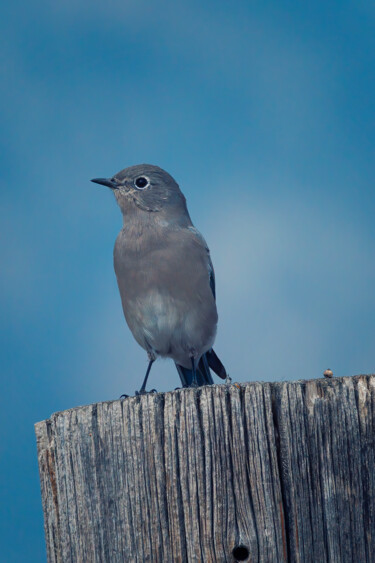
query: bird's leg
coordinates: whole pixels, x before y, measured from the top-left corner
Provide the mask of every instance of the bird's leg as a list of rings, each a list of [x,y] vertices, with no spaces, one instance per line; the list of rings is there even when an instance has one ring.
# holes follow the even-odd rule
[[[146,393],[146,391],[145,390],[148,378],[152,365],[156,358],[155,356],[152,352],[148,352],[149,363],[148,366],[146,373],[141,389],[138,391],[136,391],[136,395],[141,395]],[[156,392],[156,390],[154,389],[150,391],[152,392]]]
[[[191,385],[191,387],[198,387],[198,385],[196,373],[196,361],[194,357],[195,356],[191,356],[192,368],[193,373],[193,377]]]

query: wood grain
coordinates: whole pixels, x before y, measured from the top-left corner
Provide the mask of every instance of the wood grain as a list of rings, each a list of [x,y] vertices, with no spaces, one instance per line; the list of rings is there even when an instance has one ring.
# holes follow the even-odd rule
[[[48,562],[234,562],[233,549],[240,544],[248,550],[250,562],[373,562],[375,555],[375,375],[342,378],[278,383],[250,383],[230,386],[220,385],[148,395],[81,407],[54,414],[50,419],[36,424],[37,442]]]

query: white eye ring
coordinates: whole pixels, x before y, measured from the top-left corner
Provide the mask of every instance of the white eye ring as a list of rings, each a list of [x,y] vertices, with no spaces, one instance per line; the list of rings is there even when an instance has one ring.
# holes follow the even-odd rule
[[[141,175],[134,180],[134,187],[135,185],[136,189],[141,190],[145,189],[150,186],[150,181],[148,177],[143,175]],[[146,183],[143,182],[146,181]],[[140,185],[137,184],[139,183]]]

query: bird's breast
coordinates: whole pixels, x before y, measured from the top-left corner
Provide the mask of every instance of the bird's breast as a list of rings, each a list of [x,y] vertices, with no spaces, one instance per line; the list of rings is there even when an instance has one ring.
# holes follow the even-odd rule
[[[161,354],[173,357],[173,351],[182,348],[201,348],[212,344],[216,332],[217,314],[215,302],[210,286],[207,259],[207,253],[183,237],[167,237],[163,240],[154,239],[146,241],[141,239],[129,241],[121,232],[115,244],[114,259],[115,269],[124,312],[127,322],[137,341],[146,349],[148,344]]]

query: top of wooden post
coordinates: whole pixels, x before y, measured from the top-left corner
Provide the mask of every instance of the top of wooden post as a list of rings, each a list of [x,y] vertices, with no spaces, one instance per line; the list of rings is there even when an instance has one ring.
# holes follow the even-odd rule
[[[217,385],[134,397],[75,408],[53,414],[49,419],[36,424],[48,561],[141,561],[320,561],[370,561],[375,547],[375,375],[321,379],[306,381]]]

